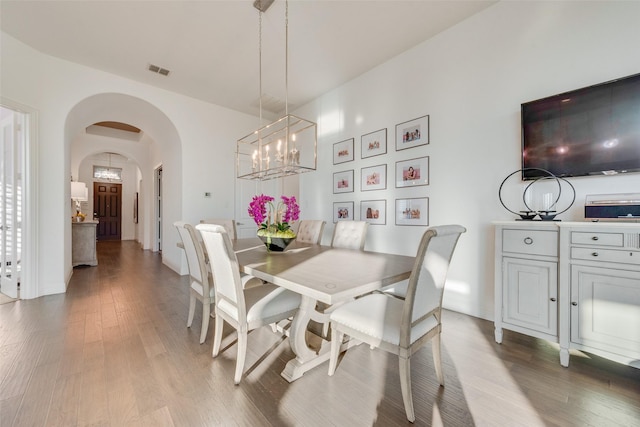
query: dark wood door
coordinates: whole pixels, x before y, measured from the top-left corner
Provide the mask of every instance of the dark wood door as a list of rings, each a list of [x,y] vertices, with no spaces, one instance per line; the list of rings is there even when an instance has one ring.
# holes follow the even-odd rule
[[[97,240],[121,240],[122,200],[122,184],[104,183],[94,182],[94,218],[98,219],[99,223],[97,227]]]

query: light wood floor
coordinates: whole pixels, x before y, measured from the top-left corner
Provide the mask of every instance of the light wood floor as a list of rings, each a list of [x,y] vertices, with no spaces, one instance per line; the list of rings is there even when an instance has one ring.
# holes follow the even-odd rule
[[[248,372],[239,386],[232,385],[236,349],[231,332],[226,330],[227,350],[216,359],[211,358],[212,324],[205,344],[199,345],[200,319],[197,314],[192,329],[186,327],[188,301],[187,280],[161,264],[159,255],[144,251],[131,242],[102,242],[98,244],[98,267],[76,268],[67,293],[0,305],[0,426],[82,425],[217,426],[384,426],[407,425],[400,392],[397,358],[361,345],[347,352],[334,377],[328,377],[326,363],[290,385],[279,374],[292,355],[287,339],[281,340],[266,327],[249,335]],[[502,346],[493,341],[493,323],[453,312],[444,313],[443,358],[446,387],[440,388],[436,380],[429,345],[412,358],[413,389],[417,421],[414,425],[483,426],[640,426],[640,370],[588,355],[573,353],[569,369],[560,367],[556,345],[507,331]]]

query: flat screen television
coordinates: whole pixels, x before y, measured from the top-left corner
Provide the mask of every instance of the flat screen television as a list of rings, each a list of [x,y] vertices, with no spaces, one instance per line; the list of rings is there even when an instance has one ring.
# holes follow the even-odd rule
[[[620,173],[640,172],[640,73],[631,76],[521,104],[523,180],[546,175],[541,169],[547,170],[560,177],[570,177],[596,175],[612,175]]]

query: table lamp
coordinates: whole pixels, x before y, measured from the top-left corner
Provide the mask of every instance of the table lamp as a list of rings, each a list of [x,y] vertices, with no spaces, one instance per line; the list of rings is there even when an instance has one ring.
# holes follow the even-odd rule
[[[81,182],[71,182],[71,199],[75,202],[76,208],[76,216],[75,214],[76,221],[84,221],[84,215],[81,211],[81,201],[88,201],[88,189],[85,183]]]

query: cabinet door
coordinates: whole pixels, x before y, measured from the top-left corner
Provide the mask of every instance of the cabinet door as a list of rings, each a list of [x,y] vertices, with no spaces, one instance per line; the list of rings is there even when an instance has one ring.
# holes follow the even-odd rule
[[[72,226],[72,264],[74,267],[80,265],[97,265],[96,250],[96,223],[74,223]]]
[[[503,262],[503,322],[545,333],[550,335],[557,336],[557,263],[551,262],[519,259],[504,257]]]
[[[640,358],[640,272],[574,265],[571,274],[571,342],[613,353]]]

